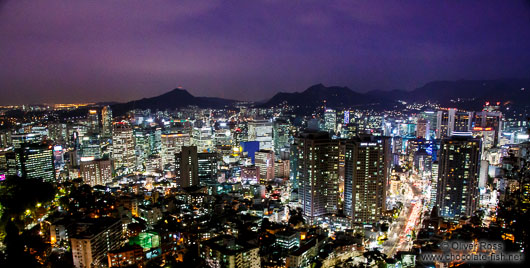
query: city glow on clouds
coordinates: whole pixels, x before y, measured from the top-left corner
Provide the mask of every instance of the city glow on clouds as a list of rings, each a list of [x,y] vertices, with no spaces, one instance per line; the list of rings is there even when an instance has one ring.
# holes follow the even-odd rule
[[[430,80],[449,79],[494,79],[504,77],[526,77],[530,68],[530,11],[529,1],[441,1],[437,3],[414,1],[389,2],[385,1],[233,1],[150,1],[149,6],[143,1],[24,1],[3,1],[0,5],[0,75],[1,93],[5,95],[0,104],[37,102],[122,101],[157,95],[178,86],[189,89],[191,94],[248,100],[261,100],[270,97],[277,91],[298,91],[316,83],[347,86],[360,92],[375,89],[415,88]]]

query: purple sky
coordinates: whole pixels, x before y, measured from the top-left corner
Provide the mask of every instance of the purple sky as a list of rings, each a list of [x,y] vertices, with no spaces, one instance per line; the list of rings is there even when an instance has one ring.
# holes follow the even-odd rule
[[[300,91],[315,83],[346,86],[359,91],[402,88],[412,89],[432,80],[493,79],[504,77],[530,77],[530,1],[507,0],[491,1],[390,1],[254,0],[250,1],[192,0],[167,1],[151,0],[104,0],[98,1],[46,0],[0,0],[0,104],[85,102],[90,101],[123,101],[158,95],[181,85],[197,96],[213,96],[246,100],[260,100],[268,98],[278,91]]]

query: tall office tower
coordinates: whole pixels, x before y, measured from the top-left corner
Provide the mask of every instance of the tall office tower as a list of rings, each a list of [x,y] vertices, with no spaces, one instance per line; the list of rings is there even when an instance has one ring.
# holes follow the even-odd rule
[[[11,135],[11,138],[12,144],[15,149],[20,148],[24,144],[30,144],[41,143],[43,140],[41,135],[40,134],[32,133],[28,133],[24,134],[15,134]]]
[[[11,176],[22,175],[20,174],[19,173],[19,169],[17,164],[17,160],[18,158],[16,152],[11,150],[0,150],[0,175],[4,175],[5,176],[9,175]]]
[[[224,129],[219,129],[215,131],[213,139],[214,143],[214,144],[217,148],[222,147],[230,147],[233,145],[232,134],[230,130]]]
[[[267,150],[273,150],[273,129],[272,122],[268,120],[256,120],[248,122],[248,141],[258,141],[259,143],[260,149]]]
[[[381,219],[386,209],[386,192],[390,174],[391,153],[390,146],[391,141],[389,137],[375,136],[361,136],[345,142],[345,169],[344,214],[351,218],[352,222],[357,225],[369,223],[370,224],[375,223]]]
[[[62,123],[50,123],[49,122],[48,127],[49,138],[54,141],[54,144],[60,144],[64,145],[66,143],[67,139],[67,129],[66,124]]]
[[[451,109],[447,110],[442,110],[437,112],[437,121],[436,138],[439,139],[449,136],[448,134],[449,132],[449,125],[451,124],[449,119],[450,117],[450,113],[454,113],[457,109]]]
[[[478,200],[478,185],[481,141],[477,139],[475,139],[470,136],[451,136],[453,137],[443,139],[441,143],[439,154],[439,175],[437,189],[437,200],[436,204],[439,209],[440,216],[455,220],[463,216],[471,216],[477,206]]]
[[[422,138],[418,138],[414,139],[411,139],[407,141],[406,152],[407,158],[408,156],[408,162],[412,163],[414,162],[414,158],[417,152],[421,150],[426,151],[432,144],[432,142]]]
[[[209,152],[213,151],[214,146],[213,141],[212,128],[208,126],[204,127],[198,128],[193,128],[193,143],[198,147],[198,151],[201,152]]]
[[[339,156],[340,152],[339,147],[340,143],[339,140],[332,140],[328,132],[301,133],[296,141],[298,153],[298,185],[299,202],[301,203],[304,215],[312,220],[315,217],[338,212],[338,200],[339,194],[338,190],[339,180]]]
[[[391,120],[385,120],[385,118],[383,118],[382,131],[382,135],[385,136],[392,136],[392,130],[393,132],[392,123],[394,123],[395,126],[395,122],[391,122],[393,121]]]
[[[74,149],[77,150],[79,149],[81,142],[81,137],[85,136],[87,133],[86,128],[87,130],[86,126],[78,125],[72,125],[68,124],[67,127],[67,144]]]
[[[161,137],[162,131],[160,127],[156,127],[156,128],[151,129],[152,134],[150,137],[150,142],[149,140],[151,154],[159,154],[161,150]]]
[[[25,133],[30,133],[34,133],[39,135],[42,137],[49,137],[49,133],[47,127],[42,125],[34,125],[30,127],[28,132],[25,131]]]
[[[101,143],[100,145],[99,135],[88,135],[81,138],[79,144],[79,155],[78,155],[81,160],[87,161],[101,158],[102,156]]]
[[[217,153],[198,153],[198,172],[199,182],[201,185],[212,184],[217,182],[218,163],[217,160]]]
[[[99,132],[99,118],[98,111],[94,109],[90,109],[88,112],[87,118],[87,122],[88,132],[94,134],[98,134]]]
[[[113,127],[112,146],[112,158],[114,162],[114,167],[116,171],[120,170],[129,171],[133,170],[136,166],[135,148],[133,132],[132,127],[126,122],[116,122]]]
[[[428,207],[430,212],[432,210],[436,203],[437,190],[438,184],[439,169],[439,165],[437,161],[432,162],[431,173],[431,184],[430,201]]]
[[[164,134],[161,134],[161,150],[162,166],[165,171],[175,171],[175,154],[181,151],[182,147],[191,145],[191,140],[189,134],[173,133],[168,133]]]
[[[429,123],[429,127],[430,133],[435,133],[435,132],[437,128],[437,113],[434,111],[423,111],[420,115],[421,118],[427,120]]]
[[[441,139],[443,138],[452,136],[454,132],[467,132],[471,130],[472,112],[463,112],[459,111],[455,108],[451,108],[447,110],[438,111],[437,118],[437,124],[438,128],[436,134],[437,139]]]
[[[274,165],[274,176],[275,178],[279,178],[288,179],[290,174],[290,165],[289,160],[277,160]]]
[[[497,146],[501,137],[502,132],[503,118],[502,112],[496,111],[488,111],[484,110],[480,112],[475,112],[473,117],[472,124],[472,128],[473,132],[479,132],[480,136],[485,137],[491,136],[492,140],[492,144],[488,147],[493,147]],[[482,144],[486,147],[484,143]]]
[[[418,149],[413,155],[413,172],[417,173],[422,178],[428,175],[430,175],[432,167],[432,156],[424,149]]]
[[[104,185],[112,181],[112,165],[110,160],[103,160],[99,160],[87,161],[81,162],[80,167],[80,171],[83,182],[91,186],[100,185]]]
[[[473,112],[464,112],[456,111],[454,115],[454,124],[452,130],[450,127],[450,130],[449,135],[453,135],[456,132],[469,132],[471,128],[472,116]]]
[[[72,252],[73,263],[76,268],[86,268],[99,267],[107,263],[107,255],[109,251],[115,250],[121,247],[123,243],[122,238],[123,230],[121,220],[105,217],[101,218],[88,220],[76,223],[76,229],[78,233],[74,234],[70,239]]]
[[[51,182],[55,181],[55,172],[52,146],[44,143],[40,144],[35,143],[31,144],[24,143],[19,145],[19,148],[16,148],[14,154],[6,154],[8,169],[15,170],[17,175],[31,179],[40,179]],[[11,170],[10,174],[13,174]]]
[[[289,148],[290,144],[290,128],[291,126],[286,120],[278,119],[274,121],[273,128],[274,152],[275,150],[276,155],[279,155],[281,150],[287,148]]]
[[[336,111],[333,109],[326,109],[324,113],[324,130],[334,134],[336,131],[336,126],[337,118]]]
[[[275,160],[274,152],[269,150],[261,150],[255,153],[255,164],[258,168],[259,166],[260,174],[260,182],[262,183],[269,182],[274,180],[274,164]]]
[[[9,169],[8,162],[9,157],[8,157],[9,154],[13,154],[13,152],[9,150],[0,149],[0,175],[7,175],[8,169]],[[14,157],[10,157],[12,159],[16,158],[13,156]],[[15,173],[14,171],[13,173]]]
[[[343,125],[347,125],[350,124],[350,113],[352,113],[348,110],[344,110],[340,112],[339,111],[340,118],[342,122]]]
[[[399,125],[399,135],[403,137],[415,137],[416,135],[416,125],[411,123],[403,123]]]
[[[152,133],[148,130],[136,126],[133,130],[135,142],[136,167],[139,170],[146,170],[144,165],[149,155],[151,155],[150,146],[150,138]]]
[[[392,144],[391,149],[392,147],[392,153],[395,154],[399,155],[403,153],[403,138],[398,136],[394,136],[393,138],[392,136]]]
[[[11,132],[8,130],[0,130],[0,148],[6,148],[10,146],[11,142]]]
[[[175,164],[177,179],[179,179],[181,187],[186,187],[195,186],[199,184],[198,171],[198,163],[197,146],[183,146],[180,152],[176,154],[175,159]]]
[[[430,137],[430,124],[428,120],[424,119],[418,119],[416,127],[416,137],[424,138],[429,139]]]
[[[113,118],[112,113],[110,106],[104,106],[102,110],[102,132],[103,136],[108,138],[112,137],[113,124],[112,123]]]

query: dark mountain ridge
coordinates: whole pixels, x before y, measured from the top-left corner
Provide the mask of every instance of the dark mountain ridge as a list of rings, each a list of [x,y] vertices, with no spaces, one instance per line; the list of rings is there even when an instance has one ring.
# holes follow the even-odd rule
[[[316,84],[301,92],[289,93],[281,92],[272,97],[269,101],[265,102],[261,107],[270,107],[286,103],[290,105],[309,108],[324,105],[331,107],[349,107],[351,106],[368,104],[378,102],[378,100],[368,95],[356,92],[346,87],[333,86],[327,87],[322,84]]]
[[[390,107],[399,100],[409,102],[424,102],[429,101],[446,106],[462,108],[472,108],[481,107],[486,101],[495,102],[510,103],[516,105],[525,105],[530,104],[530,79],[498,79],[496,80],[469,80],[447,81],[433,81],[411,91],[399,90],[384,91],[380,90],[363,93],[356,92],[346,87],[327,87],[321,84],[314,85],[302,92],[287,93],[281,92],[272,97],[272,98],[261,106],[266,107],[270,107],[282,104],[286,104],[310,108],[314,108],[324,104],[329,107],[336,108],[352,107],[362,105],[376,105],[382,107]]]
[[[326,86],[322,84],[316,84],[301,92],[279,92],[270,99],[256,107],[272,107],[286,104],[297,107],[299,112],[313,112],[315,108],[324,106],[334,108],[370,107],[375,109],[394,107],[398,100],[409,102],[423,102],[430,101],[446,107],[454,107],[466,109],[475,109],[482,106],[486,101],[507,103],[518,106],[530,105],[530,79],[499,79],[495,80],[468,80],[446,81],[433,81],[411,91],[399,90],[384,91],[380,90],[363,93],[357,92],[347,87],[333,86]],[[208,97],[195,97],[184,89],[178,88],[158,96],[123,103],[113,104],[112,109],[116,115],[122,115],[130,110],[137,109],[163,110],[181,108],[191,105],[203,108],[223,108],[233,105],[236,101],[227,99]]]
[[[142,109],[163,110],[181,108],[191,105],[203,108],[223,108],[233,104],[237,101],[212,97],[195,97],[186,90],[177,88],[161,95],[149,98],[145,98],[124,103],[114,104],[111,107],[115,115],[122,115],[131,110],[136,109]]]

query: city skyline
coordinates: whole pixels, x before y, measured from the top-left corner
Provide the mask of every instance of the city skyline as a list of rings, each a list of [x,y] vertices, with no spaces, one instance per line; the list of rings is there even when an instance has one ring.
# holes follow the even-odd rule
[[[530,243],[530,72],[530,0],[438,1],[257,0],[253,1],[191,0],[120,0],[64,1],[0,0],[0,267],[139,268],[205,267],[220,268],[488,267],[502,265],[528,267]]]
[[[530,25],[528,1],[509,1],[421,3],[408,1],[397,4],[377,2],[354,4],[340,1],[324,4],[309,2],[305,5],[272,1],[258,1],[250,3],[231,3],[191,1],[176,4],[162,1],[146,8],[139,2],[116,3],[96,2],[91,3],[50,1],[37,3],[24,1],[5,1],[0,6],[0,33],[7,42],[0,42],[0,92],[5,96],[0,104],[58,103],[115,101],[122,102],[158,95],[179,86],[189,89],[193,95],[257,101],[268,99],[279,91],[295,92],[317,83],[345,86],[357,91],[404,89],[410,90],[434,80],[524,78],[528,76],[530,57],[530,34],[526,30]]]

